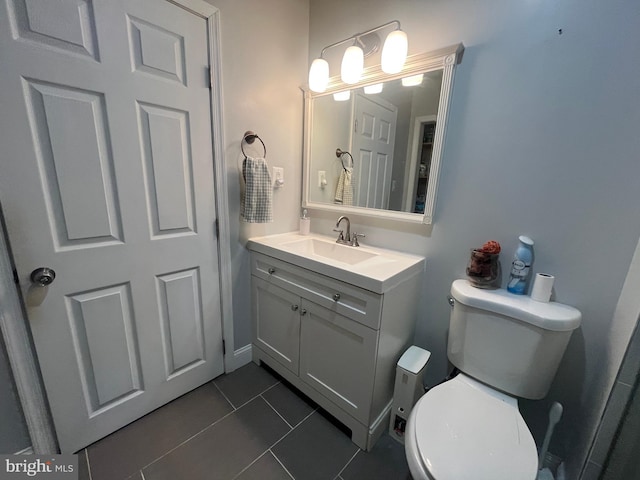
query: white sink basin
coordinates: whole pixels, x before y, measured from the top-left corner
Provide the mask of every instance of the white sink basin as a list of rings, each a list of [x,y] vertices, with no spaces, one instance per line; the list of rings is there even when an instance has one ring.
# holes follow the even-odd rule
[[[337,244],[334,237],[312,234],[305,236],[294,232],[290,233],[251,238],[247,245],[249,249],[351,284],[378,293],[384,293],[403,281],[423,271],[425,266],[425,257],[411,255],[391,250],[367,246],[355,247],[347,245]]]
[[[282,244],[283,248],[303,255],[312,256],[317,256],[351,265],[355,265],[365,261],[370,260],[378,256],[379,254],[364,250],[354,247],[336,243],[335,241],[327,241],[323,239],[313,238],[308,238],[301,240]]]

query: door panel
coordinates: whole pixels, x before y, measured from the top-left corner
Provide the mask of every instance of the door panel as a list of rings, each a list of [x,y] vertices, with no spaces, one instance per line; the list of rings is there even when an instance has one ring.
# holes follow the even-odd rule
[[[0,197],[22,290],[60,445],[64,452],[73,452],[222,373],[222,339],[213,175],[207,27],[206,21],[170,3],[151,0],[116,2],[109,0],[2,0],[0,7],[0,145]],[[30,286],[29,273],[39,266],[50,266],[58,273],[55,282],[46,288]]]
[[[57,85],[25,80],[25,98],[39,169],[46,197],[49,222],[58,249],[74,248],[122,241],[121,222],[115,188],[113,160],[109,146],[104,95]]]
[[[154,236],[173,234],[196,233],[193,199],[193,180],[190,138],[188,123],[188,112],[138,103],[138,108],[141,148],[144,158],[144,172],[149,216],[152,222],[151,228]]]
[[[164,353],[168,380],[173,376],[187,369],[196,367],[205,360],[205,347],[203,341],[202,295],[198,269],[190,269],[185,271],[164,275],[157,277],[158,297],[162,322],[162,330],[164,341]]]
[[[8,9],[14,33],[14,37],[29,41],[35,42],[67,52],[92,57],[98,59],[96,44],[96,34],[92,3],[85,0],[59,0],[55,2],[44,0],[8,0]]]
[[[77,361],[81,369],[83,387],[91,416],[103,408],[108,408],[111,402],[121,397],[139,392],[142,388],[139,356],[133,312],[130,285],[124,284],[66,297]],[[104,341],[105,337],[109,339],[108,344]]]

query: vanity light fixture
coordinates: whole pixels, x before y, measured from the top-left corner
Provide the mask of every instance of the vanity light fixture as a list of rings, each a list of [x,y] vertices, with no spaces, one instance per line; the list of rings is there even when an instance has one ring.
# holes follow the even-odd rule
[[[357,45],[352,45],[346,49],[342,60],[341,69],[341,78],[344,83],[350,84],[354,84],[359,81],[364,69],[364,53],[361,47]]]
[[[339,41],[323,48],[320,57],[313,60],[309,73],[309,89],[320,94],[326,90],[329,80],[329,64],[323,57],[325,52],[329,49],[350,42],[354,43],[346,49],[341,65],[341,78],[344,83],[351,84],[357,83],[360,79],[364,68],[364,59],[379,50],[380,38],[375,32],[391,25],[396,24],[396,29],[387,35],[382,51],[381,60],[381,67],[384,72],[392,74],[401,71],[406,59],[408,48],[407,34],[401,30],[399,20],[392,21]]]
[[[424,75],[423,74],[420,74],[416,75],[402,78],[401,81],[403,86],[406,87],[416,86],[422,84]]]
[[[383,83],[378,83],[380,84],[369,85],[364,87],[364,93],[367,94],[377,94],[382,92],[383,88]]]
[[[338,92],[333,94],[334,101],[348,101],[350,98],[350,92],[351,91],[347,90],[346,91]]]

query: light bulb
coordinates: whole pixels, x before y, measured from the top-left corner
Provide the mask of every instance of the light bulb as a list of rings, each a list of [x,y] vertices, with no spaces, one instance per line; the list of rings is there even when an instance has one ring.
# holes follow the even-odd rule
[[[320,93],[324,92],[327,87],[329,79],[329,66],[327,61],[321,58],[318,58],[313,61],[309,71],[309,87],[312,91]]]
[[[363,50],[359,47],[354,45],[347,48],[342,59],[341,70],[341,78],[344,83],[351,84],[357,83],[360,79],[364,68],[364,55]]]
[[[423,81],[423,74],[420,74],[416,75],[403,78],[402,79],[402,85],[406,87],[415,86],[420,85]]]
[[[396,30],[388,34],[384,44],[381,56],[381,67],[384,72],[390,74],[399,73],[403,67],[407,56],[408,46],[408,41],[406,33],[401,30]]]
[[[346,101],[350,99],[350,92],[351,91],[347,90],[346,91],[338,92],[333,94],[333,97],[335,101]]]
[[[383,89],[383,85],[384,84],[380,83],[378,84],[370,85],[364,87],[364,93],[367,94],[374,94],[381,93]]]

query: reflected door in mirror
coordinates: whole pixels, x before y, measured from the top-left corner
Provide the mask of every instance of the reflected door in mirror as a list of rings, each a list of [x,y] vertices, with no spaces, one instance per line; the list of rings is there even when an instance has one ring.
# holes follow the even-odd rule
[[[354,206],[384,209],[389,208],[389,198],[391,187],[391,174],[393,165],[398,107],[378,96],[367,96],[359,92],[355,94],[354,113],[354,126],[352,144],[352,154],[355,160],[353,181],[356,186]]]

